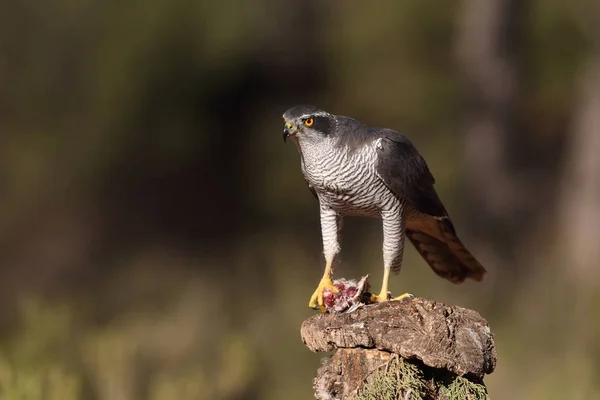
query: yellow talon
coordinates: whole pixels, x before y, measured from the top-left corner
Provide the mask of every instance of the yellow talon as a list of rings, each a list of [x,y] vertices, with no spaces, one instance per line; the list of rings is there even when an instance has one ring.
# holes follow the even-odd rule
[[[376,295],[372,294],[369,300],[372,303],[379,303],[384,302],[390,300],[390,293],[386,291],[382,291],[379,295]]]
[[[331,277],[332,273],[332,260],[326,260],[325,270],[323,276],[317,288],[311,297],[309,304],[309,308],[315,309],[319,307],[323,313],[326,312],[326,308],[324,304],[323,295],[324,290],[331,290],[335,294],[339,292],[339,291],[334,285]]]
[[[315,309],[318,307],[320,308],[322,312],[327,312],[324,304],[323,295],[324,290],[330,290],[334,293],[338,293],[339,291],[333,284],[332,279],[328,276],[322,278],[317,288],[311,297],[309,303],[309,307]]]
[[[413,297],[415,296],[409,293],[405,293],[399,296],[392,298],[388,290],[388,286],[390,274],[390,269],[385,267],[383,278],[381,290],[379,295],[371,295],[370,299],[369,299],[371,303],[379,303],[392,300],[394,301],[401,300],[407,298]]]
[[[370,299],[368,300],[372,303],[379,303],[387,301],[397,301],[409,298],[414,297],[414,295],[410,293],[405,293],[399,296],[392,298],[391,297],[388,291],[387,296],[382,293],[378,295],[371,295]]]
[[[393,301],[398,301],[414,297],[414,295],[408,292],[401,295],[391,299]]]

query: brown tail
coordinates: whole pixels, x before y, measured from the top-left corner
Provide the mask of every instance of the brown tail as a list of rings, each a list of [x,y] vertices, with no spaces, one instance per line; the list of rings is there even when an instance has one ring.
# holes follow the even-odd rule
[[[483,267],[464,246],[457,236],[452,223],[449,218],[426,217],[426,221],[412,221],[407,224],[406,234],[421,255],[438,275],[454,283],[462,283],[466,278],[481,281],[486,271]]]

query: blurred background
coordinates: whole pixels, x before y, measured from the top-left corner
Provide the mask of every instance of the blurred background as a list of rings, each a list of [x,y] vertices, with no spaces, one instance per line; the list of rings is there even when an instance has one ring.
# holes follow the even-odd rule
[[[323,355],[310,353],[300,341],[300,323],[314,313],[306,305],[323,271],[318,206],[302,178],[296,148],[281,141],[282,113],[293,105],[307,103],[378,126],[393,128],[407,134],[427,160],[437,182],[436,187],[466,244],[489,271],[484,282],[456,286],[437,277],[409,245],[402,273],[391,280],[393,294],[411,293],[477,310],[489,321],[498,345],[498,369],[486,379],[491,396],[498,399],[600,399],[600,47],[600,6],[591,0],[379,1],[256,0],[252,2],[165,0],[35,2],[28,0],[0,4],[0,399],[151,399],[312,399],[312,379]],[[377,289],[382,275],[380,221],[346,218],[338,277],[357,278],[369,272]]]

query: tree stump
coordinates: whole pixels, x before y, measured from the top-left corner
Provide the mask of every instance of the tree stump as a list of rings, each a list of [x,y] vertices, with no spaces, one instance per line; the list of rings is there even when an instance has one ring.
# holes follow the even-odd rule
[[[314,380],[315,397],[322,400],[345,399],[369,400],[426,399],[489,399],[482,378],[494,370],[496,363],[496,353],[493,336],[486,321],[475,311],[422,298],[411,298],[366,306],[349,313],[315,315],[302,323],[301,332],[302,340],[310,350],[316,352],[337,351],[319,369]]]

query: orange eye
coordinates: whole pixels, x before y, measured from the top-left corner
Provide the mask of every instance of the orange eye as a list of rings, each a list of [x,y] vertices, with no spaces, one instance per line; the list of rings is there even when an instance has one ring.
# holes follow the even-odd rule
[[[314,119],[312,118],[308,118],[303,121],[305,126],[309,127],[313,125],[314,123]]]

